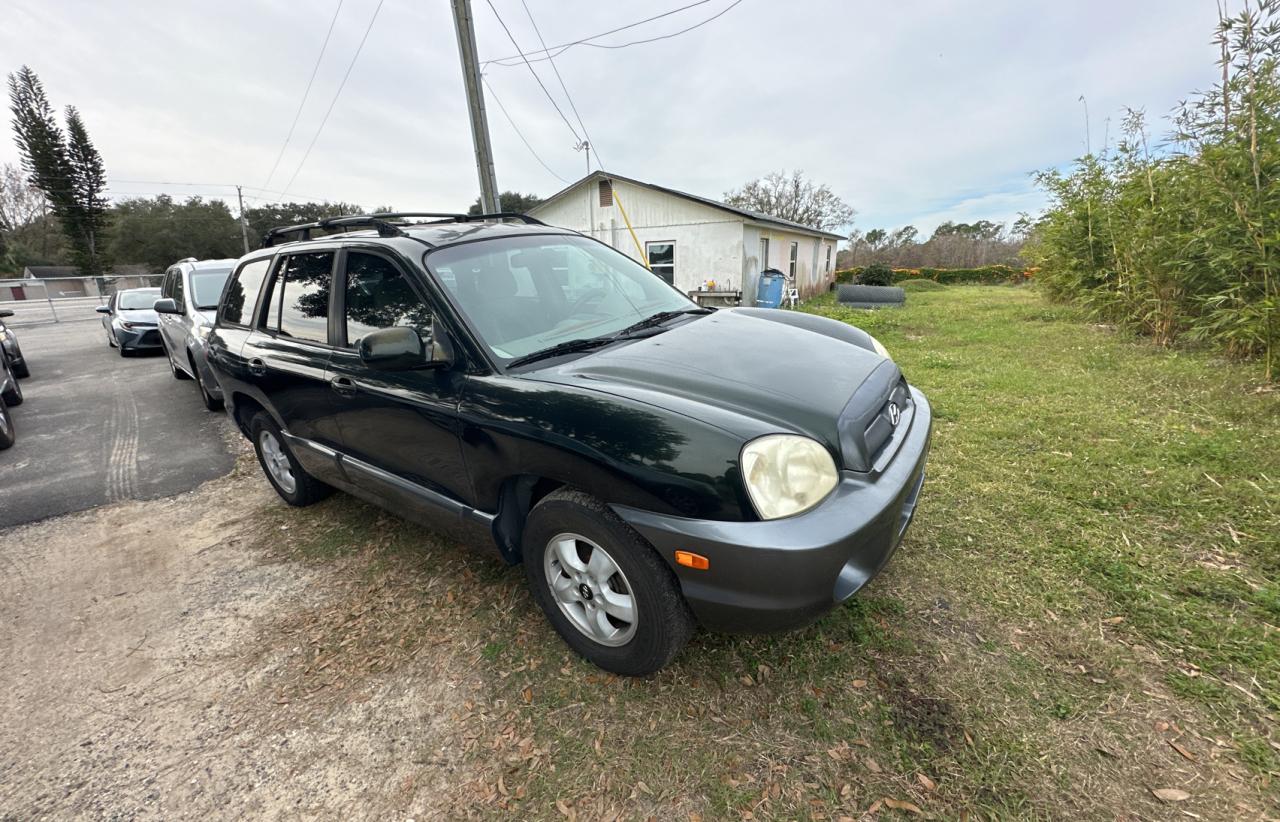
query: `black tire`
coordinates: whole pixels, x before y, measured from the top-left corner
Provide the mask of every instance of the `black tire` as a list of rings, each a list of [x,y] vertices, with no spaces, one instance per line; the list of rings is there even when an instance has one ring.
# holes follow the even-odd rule
[[[13,446],[16,441],[16,433],[13,423],[11,414],[3,400],[0,398],[0,450],[4,450]]]
[[[195,380],[201,396],[202,401],[206,409],[210,411],[221,411],[224,406],[223,399],[213,397],[206,386],[205,380],[195,362],[193,357],[189,356],[189,361],[192,371],[195,375]]]
[[[580,491],[564,490],[553,493],[539,502],[528,516],[522,539],[524,569],[534,598],[563,640],[585,659],[603,669],[620,675],[643,676],[659,671],[671,661],[694,633],[695,620],[681,593],[678,580],[654,549],[598,499]],[[584,633],[561,608],[547,578],[546,555],[553,538],[566,534],[579,535],[602,549],[620,572],[612,584],[629,588],[635,616],[634,631],[625,644],[613,646],[602,643]],[[585,609],[585,602],[572,605]]]
[[[119,355],[123,358],[127,358],[130,354],[129,350],[124,347],[124,345],[118,345]]]
[[[17,348],[17,354],[18,362],[12,366],[13,374],[19,378],[26,378],[30,377],[30,371],[29,366],[21,354],[20,348]]]
[[[292,453],[279,427],[267,412],[259,412],[251,419],[249,428],[256,455],[267,479],[283,500],[291,506],[300,507],[308,506],[325,498],[333,492],[332,487],[314,478],[305,472]],[[264,455],[264,434],[268,434],[275,440],[287,461],[295,485],[291,491],[279,481],[273,474]]]
[[[13,371],[4,354],[0,352],[0,370],[8,374],[10,379],[11,388],[7,391],[0,395],[0,397],[8,407],[15,407],[21,405],[23,401],[23,392],[16,376]]]

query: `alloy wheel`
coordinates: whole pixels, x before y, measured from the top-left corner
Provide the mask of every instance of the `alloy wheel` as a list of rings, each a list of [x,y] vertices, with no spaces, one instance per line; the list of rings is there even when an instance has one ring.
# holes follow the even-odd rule
[[[638,624],[638,616],[632,587],[618,564],[600,545],[581,535],[573,533],[559,533],[548,542],[544,551],[544,575],[554,600],[562,613],[579,632],[598,644],[615,647],[624,645],[633,638]]]
[[[271,431],[262,431],[259,440],[260,451],[265,468],[273,479],[285,493],[291,494],[295,493],[297,485],[289,459],[282,446]]]

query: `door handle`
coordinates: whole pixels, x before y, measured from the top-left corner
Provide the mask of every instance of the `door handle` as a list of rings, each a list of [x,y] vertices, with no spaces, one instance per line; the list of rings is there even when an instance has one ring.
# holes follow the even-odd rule
[[[255,375],[262,375],[266,373],[266,364],[261,358],[253,357],[248,360],[248,370]]]
[[[344,397],[353,397],[357,392],[357,386],[349,377],[339,376],[331,379],[330,384],[335,393]]]

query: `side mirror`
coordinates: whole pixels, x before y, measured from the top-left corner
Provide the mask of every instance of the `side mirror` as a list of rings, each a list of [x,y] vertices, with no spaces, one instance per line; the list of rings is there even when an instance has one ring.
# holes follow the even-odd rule
[[[102,314],[109,314],[111,309],[107,306],[103,305],[104,306],[99,306],[95,308],[95,312]]]
[[[179,307],[173,298],[162,298],[155,301],[153,305],[153,309],[156,313],[161,314],[181,315],[184,313]]]
[[[4,309],[0,309],[0,318],[9,317],[14,316],[14,312],[12,310]]]
[[[426,346],[417,331],[411,328],[397,326],[376,331],[368,334],[360,340],[358,351],[361,362],[368,367],[388,371],[401,371],[427,367],[441,367],[449,365],[453,359],[451,346],[442,338],[429,341]]]

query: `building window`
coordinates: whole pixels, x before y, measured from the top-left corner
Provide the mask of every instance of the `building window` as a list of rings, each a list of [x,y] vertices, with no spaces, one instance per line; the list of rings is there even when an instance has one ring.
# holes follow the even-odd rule
[[[791,242],[790,245],[789,272],[790,277],[794,279],[797,274],[798,248],[798,242]]]
[[[613,195],[612,184],[610,180],[601,180],[598,185],[599,191],[599,206],[603,208],[613,206]]]
[[[831,264],[832,246],[827,244],[826,251],[825,273],[831,273]]]
[[[768,269],[769,265],[769,251],[770,239],[763,236],[760,240],[760,255],[759,266],[761,271]]]
[[[647,242],[645,248],[650,268],[653,272],[670,284],[674,284],[675,252],[675,242]]]

